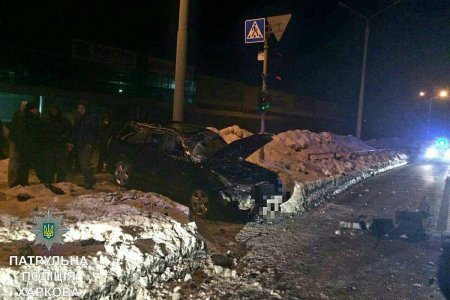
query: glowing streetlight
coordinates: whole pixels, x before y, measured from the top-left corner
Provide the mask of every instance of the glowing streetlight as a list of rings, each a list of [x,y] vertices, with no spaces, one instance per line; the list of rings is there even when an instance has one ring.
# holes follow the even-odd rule
[[[448,90],[443,89],[438,92],[437,96],[434,97],[430,97],[428,101],[429,101],[428,109],[428,113],[427,132],[429,136],[430,130],[431,116],[431,112],[432,104],[433,100],[438,99],[444,99],[448,97]],[[419,94],[420,97],[424,97],[426,96],[426,92],[422,91],[420,91]]]

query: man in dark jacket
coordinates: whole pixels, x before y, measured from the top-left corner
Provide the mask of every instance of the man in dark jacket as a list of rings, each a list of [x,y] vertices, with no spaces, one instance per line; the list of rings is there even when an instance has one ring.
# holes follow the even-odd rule
[[[23,116],[26,106],[28,102],[27,100],[22,100],[20,106],[20,108],[14,113],[12,121],[10,125],[9,136],[8,135],[9,143],[9,152],[8,175],[8,183],[9,187],[13,187],[20,184],[19,175],[19,167],[21,162],[20,160],[19,153],[17,149],[17,144],[19,125]]]
[[[56,182],[66,182],[67,166],[67,145],[72,141],[70,141],[72,134],[72,126],[68,119],[64,117],[56,105],[53,105],[49,107],[48,115],[44,119],[46,126],[48,138],[48,143],[45,152],[46,171],[50,183],[55,182],[55,174],[56,176]]]
[[[26,108],[18,123],[17,132],[16,144],[20,159],[19,168],[19,183],[24,186],[28,184],[29,171],[32,165],[35,167],[37,178],[43,183],[48,183],[48,179],[46,175],[44,158],[43,154],[47,141],[45,133],[46,133],[45,125],[40,118],[37,104],[33,102],[26,103]]]
[[[99,133],[98,130],[98,123],[95,117],[87,112],[87,107],[86,102],[78,102],[77,109],[78,114],[75,121],[73,134],[71,148],[75,147],[78,151],[79,160],[84,178],[84,183],[83,185],[85,189],[91,189],[96,182],[91,163],[93,149],[97,142]]]
[[[98,157],[97,168],[97,172],[103,172],[104,166],[106,162],[107,164],[108,159],[107,158],[107,146],[110,135],[111,127],[109,115],[108,113],[105,113],[102,117],[101,119],[99,131],[100,132],[99,137]],[[108,171],[108,167],[107,165],[107,169]]]

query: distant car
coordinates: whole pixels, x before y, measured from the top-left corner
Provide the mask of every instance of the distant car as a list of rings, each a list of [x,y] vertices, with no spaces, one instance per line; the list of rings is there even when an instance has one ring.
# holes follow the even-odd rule
[[[429,160],[437,160],[450,162],[450,147],[447,139],[443,138],[438,138],[434,143],[434,144],[427,148],[424,157]]]
[[[192,212],[201,217],[209,216],[225,208],[233,209],[237,208],[243,211],[252,212],[263,205],[268,196],[281,195],[278,177],[276,173],[244,160],[251,154],[272,140],[271,136],[267,134],[258,134],[227,144],[220,135],[203,127],[179,123],[164,125],[132,122],[126,124],[118,133],[111,138],[108,147],[110,163],[116,184],[120,186],[157,192],[170,197],[178,202],[188,204]]]

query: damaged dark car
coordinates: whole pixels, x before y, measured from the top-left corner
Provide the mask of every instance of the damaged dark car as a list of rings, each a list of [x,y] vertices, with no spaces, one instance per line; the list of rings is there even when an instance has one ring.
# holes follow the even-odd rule
[[[164,125],[135,122],[129,122],[118,133],[111,138],[108,147],[110,163],[116,184],[128,188],[136,188],[146,191],[158,192],[190,207],[192,213],[201,217],[212,216],[224,209],[236,210],[253,213],[265,205],[266,199],[272,196],[281,195],[281,187],[277,174],[244,160],[257,150],[272,140],[271,134],[258,134],[227,144],[220,135],[203,127],[179,123]]]

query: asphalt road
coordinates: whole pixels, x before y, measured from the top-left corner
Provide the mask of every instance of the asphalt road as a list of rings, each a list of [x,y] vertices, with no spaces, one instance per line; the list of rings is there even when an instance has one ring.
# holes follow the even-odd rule
[[[339,229],[339,221],[357,221],[361,219],[369,220],[373,218],[394,218],[396,211],[414,211],[428,206],[433,217],[427,223],[428,230],[433,233],[449,231],[449,200],[450,188],[445,185],[449,168],[448,164],[419,162],[401,167],[367,180],[354,186],[322,206],[304,215],[298,215],[275,224],[257,224],[242,226],[221,222],[205,221],[198,224],[212,251],[227,251],[240,257],[235,268],[241,277],[236,282],[212,281],[199,282],[199,290],[205,291],[210,290],[215,299],[276,299],[328,299],[443,299],[436,282],[438,262],[442,251],[442,240],[432,237],[419,241],[389,237],[377,238],[367,231]],[[245,283],[257,282],[264,288],[250,293]],[[224,287],[233,293],[224,291]]]

